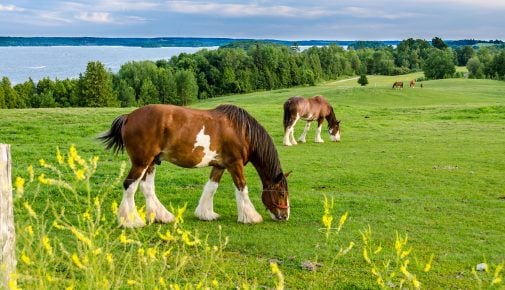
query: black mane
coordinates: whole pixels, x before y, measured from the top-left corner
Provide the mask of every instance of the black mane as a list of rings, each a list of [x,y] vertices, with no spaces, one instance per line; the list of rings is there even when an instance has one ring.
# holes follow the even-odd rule
[[[263,173],[268,174],[271,183],[280,174],[282,173],[278,153],[272,139],[263,126],[245,110],[234,105],[227,104],[218,106],[214,110],[225,114],[232,122],[238,132],[245,130],[245,138],[248,140],[251,147],[251,153],[250,160],[256,168],[261,177],[262,173],[259,171],[266,171]]]

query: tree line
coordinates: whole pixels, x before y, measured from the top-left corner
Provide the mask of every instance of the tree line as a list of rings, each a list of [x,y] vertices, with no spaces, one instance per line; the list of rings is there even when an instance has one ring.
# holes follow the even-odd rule
[[[214,50],[203,49],[193,54],[182,53],[168,60],[128,62],[122,65],[117,73],[110,72],[98,61],[89,62],[84,73],[75,79],[53,80],[45,77],[36,83],[31,79],[13,86],[7,76],[0,81],[0,108],[82,107],[128,107],[156,103],[187,105],[199,99],[207,99],[229,94],[246,93],[261,90],[269,90],[307,85],[312,86],[319,82],[348,76],[372,74],[385,75],[396,75],[423,70],[427,79],[435,79],[453,77],[455,73],[455,65],[467,66],[471,78],[489,78],[505,80],[505,49],[501,46],[476,48],[469,46],[451,48],[441,39],[436,37],[430,42],[420,39],[409,39],[401,41],[396,47],[388,46],[379,46],[364,41],[346,50],[334,44],[320,47],[314,46],[301,51],[297,45],[289,46],[254,41],[233,43]]]

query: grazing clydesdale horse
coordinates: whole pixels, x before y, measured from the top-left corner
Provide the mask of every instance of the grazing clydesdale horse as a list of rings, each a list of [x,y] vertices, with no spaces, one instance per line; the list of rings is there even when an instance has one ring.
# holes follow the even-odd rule
[[[163,206],[155,194],[155,167],[164,160],[184,168],[212,167],[209,180],[204,187],[195,215],[202,220],[215,220],[220,216],[213,210],[213,198],[224,171],[230,172],[234,184],[238,215],[238,221],[242,223],[258,223],[262,221],[262,217],[255,209],[249,198],[249,194],[243,168],[249,161],[254,166],[262,182],[262,200],[274,220],[288,220],[290,212],[288,187],[286,176],[282,170],[277,151],[271,138],[263,127],[247,111],[232,105],[222,105],[210,110],[200,110],[168,105],[147,105],[128,114],[117,117],[112,123],[110,130],[99,137],[105,144],[107,149],[112,149],[116,152],[126,149],[131,162],[131,168],[123,184],[124,188],[123,198],[118,210],[118,221],[122,227],[141,227],[145,225],[136,209],[134,195],[139,185],[146,199],[146,222],[155,222],[168,223],[174,221],[174,215]]]
[[[288,99],[284,104],[284,135],[283,144],[287,146],[296,145],[297,143],[294,137],[294,127],[299,118],[307,121],[303,132],[298,141],[304,143],[306,142],[306,134],[310,127],[310,122],[317,120],[318,126],[316,133],[315,142],[320,143],[325,142],[321,137],[322,124],[325,118],[328,123],[330,138],[331,140],[336,142],[340,141],[340,121],[336,119],[333,108],[323,96],[317,96],[307,99],[299,96],[295,96]]]
[[[415,80],[411,80],[409,86],[411,87],[409,88],[414,88],[416,84],[416,81]]]
[[[394,88],[398,89],[402,88],[400,89],[403,89],[403,81],[398,81],[394,82],[394,83],[392,87],[394,90]]]

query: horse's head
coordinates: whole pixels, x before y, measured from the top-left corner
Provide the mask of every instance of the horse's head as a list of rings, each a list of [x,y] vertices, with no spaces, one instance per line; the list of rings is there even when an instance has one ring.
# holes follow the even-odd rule
[[[272,219],[280,221],[288,220],[289,218],[290,212],[289,195],[287,182],[286,178],[290,173],[290,172],[285,175],[282,173],[279,174],[273,184],[263,188],[262,196],[262,200],[264,204],[270,213]]]
[[[340,133],[340,121],[337,120],[337,121],[330,125],[329,126],[329,133],[331,141],[338,142],[339,142],[341,138]]]

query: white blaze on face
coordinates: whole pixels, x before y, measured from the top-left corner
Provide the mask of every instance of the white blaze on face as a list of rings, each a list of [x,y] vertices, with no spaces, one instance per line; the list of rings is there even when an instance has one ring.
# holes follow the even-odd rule
[[[216,151],[214,151],[210,150],[210,145],[211,143],[210,136],[204,133],[205,129],[204,125],[197,135],[196,138],[194,146],[193,151],[197,148],[199,147],[203,147],[203,151],[204,155],[201,160],[200,163],[196,164],[195,167],[203,167],[208,166],[211,161],[216,160],[217,155],[218,155]]]
[[[341,137],[340,136],[340,131],[337,131],[337,133],[333,135],[333,129],[331,129],[329,130],[330,138],[331,140],[335,142],[336,142],[340,141]]]

